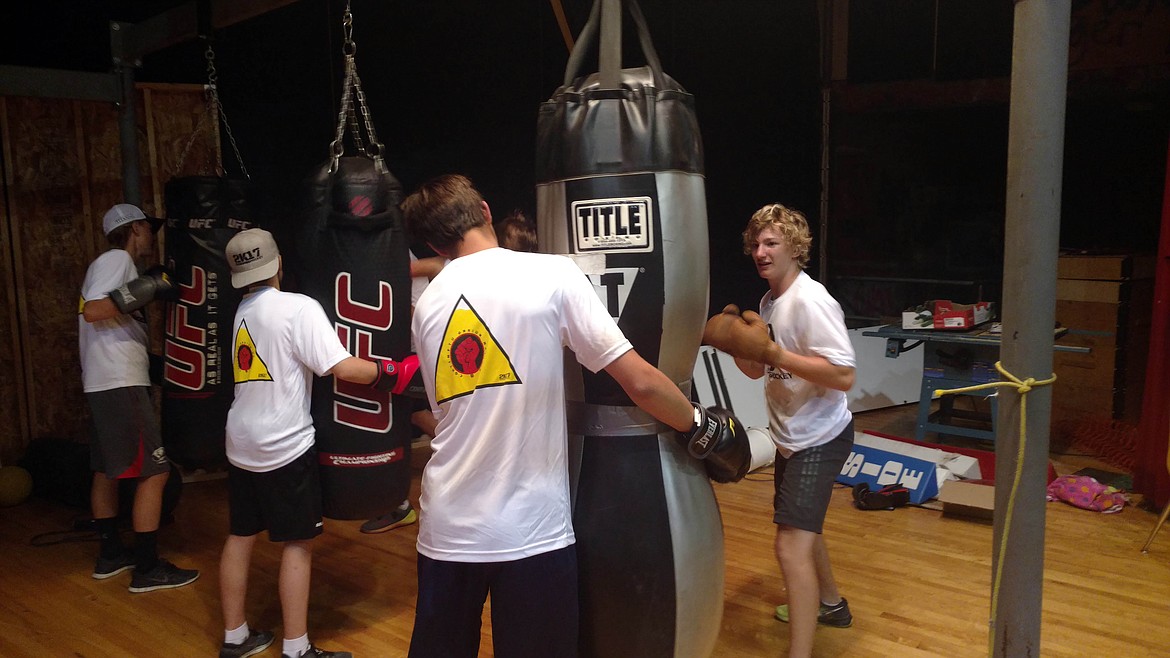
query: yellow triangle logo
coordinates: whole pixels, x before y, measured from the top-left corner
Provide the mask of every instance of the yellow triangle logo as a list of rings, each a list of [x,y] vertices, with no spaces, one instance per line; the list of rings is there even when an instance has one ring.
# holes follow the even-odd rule
[[[437,363],[435,380],[437,402],[441,403],[473,392],[479,388],[522,383],[515,371],[508,356],[500,346],[482,319],[465,298],[461,295],[448,321]]]
[[[234,344],[234,357],[233,362],[234,380],[237,384],[250,381],[273,381],[266,365],[257,351],[256,346],[247,328],[245,320],[241,324],[236,333]]]

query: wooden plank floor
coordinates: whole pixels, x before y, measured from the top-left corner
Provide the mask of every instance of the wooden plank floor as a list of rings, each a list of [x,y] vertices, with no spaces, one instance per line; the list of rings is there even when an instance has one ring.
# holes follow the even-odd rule
[[[0,656],[148,657],[213,655],[222,637],[216,567],[226,528],[226,488],[223,479],[185,484],[175,523],[163,528],[160,551],[180,565],[202,569],[202,578],[190,587],[135,595],[128,594],[129,572],[103,582],[90,578],[96,544],[90,541],[33,547],[29,539],[42,533],[68,529],[81,512],[36,499],[0,513]],[[836,489],[825,528],[838,579],[856,617],[852,629],[819,628],[816,647],[819,656],[986,656],[992,526],[944,517],[937,511],[909,507],[890,512],[860,512],[851,506],[848,488]],[[1052,502],[1047,509],[1042,656],[1170,656],[1170,528],[1164,529],[1147,556],[1139,551],[1156,520],[1155,514],[1132,507],[1119,514],[1103,515]],[[310,615],[310,637],[325,648],[348,649],[361,658],[404,656],[409,643],[415,594],[415,526],[369,537],[358,532],[358,523],[330,521],[316,545]],[[784,584],[772,553],[771,476],[754,474],[741,483],[715,486],[725,525],[725,608],[715,657],[783,656],[787,648],[787,627],[771,618],[773,606],[785,601]],[[252,626],[279,629],[279,605],[275,594],[279,547],[261,540],[255,554],[248,610]],[[858,426],[906,436],[912,423],[913,408],[858,414]],[[486,615],[482,656],[492,656]],[[1063,473],[1081,467],[1066,459],[1057,466]],[[263,656],[279,657],[278,643]]]

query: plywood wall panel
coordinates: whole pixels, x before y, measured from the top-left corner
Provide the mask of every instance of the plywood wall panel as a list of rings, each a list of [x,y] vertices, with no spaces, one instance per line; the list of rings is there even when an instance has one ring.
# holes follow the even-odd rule
[[[119,109],[112,103],[0,96],[0,124],[3,128],[4,191],[8,196],[0,239],[0,373],[0,458],[7,463],[20,457],[29,440],[52,436],[87,441],[90,433],[89,413],[81,388],[77,339],[77,314],[80,285],[89,263],[108,247],[100,227],[101,216],[110,206],[123,201],[122,169]],[[147,213],[164,215],[163,186],[176,171],[180,157],[206,107],[201,86],[141,85],[136,102],[142,206]],[[185,173],[197,173],[198,160],[214,162],[218,152],[217,133],[210,129],[194,139]]]
[[[21,350],[19,316],[17,310],[18,297],[6,193],[7,184],[0,187],[0,276],[0,420],[0,463],[13,464],[23,452],[28,434],[23,362]],[[6,146],[8,133],[4,98],[0,98],[0,139]],[[10,157],[6,148],[0,151],[0,161],[6,165]]]
[[[84,172],[80,141],[82,132],[72,101],[39,98],[9,97],[5,106],[10,155],[8,180],[9,208],[18,295],[29,432],[32,438],[46,436],[81,437],[86,431],[85,405],[77,370],[77,327],[78,287],[87,267],[89,251],[83,190]]]

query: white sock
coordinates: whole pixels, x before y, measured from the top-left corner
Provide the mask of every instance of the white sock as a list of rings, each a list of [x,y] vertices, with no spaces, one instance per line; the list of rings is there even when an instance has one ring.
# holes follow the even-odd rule
[[[307,633],[295,639],[283,639],[282,652],[283,655],[298,658],[304,654],[309,649],[310,645]]]
[[[225,644],[240,645],[248,638],[250,631],[248,623],[245,621],[240,627],[230,630],[225,630]]]
[[[398,507],[398,509],[404,511],[410,508],[411,506],[409,499],[405,499]]]

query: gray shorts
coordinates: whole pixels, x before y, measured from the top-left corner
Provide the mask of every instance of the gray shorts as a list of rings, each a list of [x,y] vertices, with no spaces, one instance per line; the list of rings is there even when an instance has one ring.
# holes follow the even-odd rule
[[[312,539],[323,532],[323,506],[316,447],[310,447],[307,451],[285,466],[266,472],[248,471],[228,464],[230,534],[238,536],[251,536],[267,529],[271,542],[281,542]]]
[[[149,386],[117,388],[85,394],[91,411],[93,423],[93,437],[90,443],[90,465],[93,472],[104,473],[109,479],[142,478],[169,472],[171,467],[162,444],[160,429],[150,397]]]
[[[851,420],[845,430],[829,442],[799,451],[786,459],[778,452],[775,467],[774,524],[788,526],[820,534],[831,497],[833,486],[853,447],[854,425]]]

